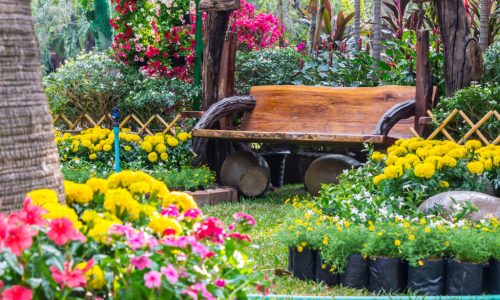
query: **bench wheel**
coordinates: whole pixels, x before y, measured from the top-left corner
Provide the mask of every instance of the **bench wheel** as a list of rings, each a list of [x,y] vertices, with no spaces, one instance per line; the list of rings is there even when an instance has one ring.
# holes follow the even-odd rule
[[[244,195],[252,197],[261,195],[268,189],[270,182],[270,171],[265,159],[258,154],[250,151],[240,151],[233,153],[226,158],[221,168],[220,177],[221,184],[235,188]]]
[[[361,165],[362,164],[355,159],[346,155],[334,154],[328,154],[330,155],[325,155],[313,161],[306,172],[304,182],[306,190],[313,195],[318,195],[321,188],[322,184],[334,184],[338,183],[338,177],[343,171],[352,167]]]

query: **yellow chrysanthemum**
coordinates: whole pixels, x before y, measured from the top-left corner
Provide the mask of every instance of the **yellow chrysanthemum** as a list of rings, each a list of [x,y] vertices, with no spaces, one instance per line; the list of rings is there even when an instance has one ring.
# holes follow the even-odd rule
[[[165,144],[161,143],[161,144],[156,145],[155,150],[159,153],[161,154],[166,152],[167,148]]]
[[[99,193],[103,194],[107,191],[108,187],[108,183],[107,180],[99,178],[89,178],[91,179],[87,180],[86,185],[90,187],[93,191],[95,193]]]
[[[381,181],[385,180],[386,179],[387,179],[386,175],[382,174],[378,175],[373,178],[373,184],[375,185],[379,185]]]
[[[46,189],[38,189],[40,190],[35,190],[27,194],[26,197],[31,199],[33,204],[39,206],[43,207],[48,204],[56,204],[58,203],[58,199],[57,194],[54,190]]]
[[[150,152],[152,151],[153,147],[153,145],[149,142],[146,141],[141,144],[141,148],[145,151],[149,153]]]
[[[465,147],[468,150],[475,150],[481,148],[482,146],[481,142],[477,140],[470,140],[466,142]]]
[[[469,171],[471,173],[479,175],[483,173],[484,169],[484,165],[479,161],[472,161],[467,164],[467,168]]]
[[[138,219],[139,213],[139,203],[134,199],[128,190],[121,188],[113,190],[108,190],[105,195],[104,208],[108,211],[120,217],[125,213],[132,220]]]
[[[93,197],[93,191],[91,187],[87,185],[83,184],[74,183],[69,181],[64,181],[64,187],[66,194],[66,201],[71,204],[71,203],[86,204],[92,201]]]
[[[93,290],[98,290],[103,288],[106,284],[106,282],[103,270],[97,265],[94,265],[84,274],[87,282],[86,285],[87,288]],[[85,269],[87,265],[86,261],[78,264],[75,266],[80,269]]]
[[[394,243],[395,246],[400,246],[401,245],[401,241],[399,240],[395,240]]]
[[[371,156],[371,158],[372,160],[377,162],[382,161],[385,157],[385,155],[380,153],[379,151],[374,151]]]
[[[108,143],[103,146],[103,151],[107,152],[111,151],[112,147],[110,143],[109,145]]]
[[[417,164],[414,169],[414,175],[420,178],[424,178],[428,179],[432,177],[434,175],[435,171],[435,169],[434,164],[430,163],[424,163],[420,164]]]
[[[170,205],[174,205],[178,207],[181,211],[186,211],[192,208],[197,208],[197,205],[192,196],[188,194],[180,192],[172,192],[167,195],[166,199],[162,202],[162,206],[167,207]]]
[[[392,166],[386,166],[388,167],[384,168],[384,175],[387,177],[385,178],[392,179],[397,178],[403,175],[403,168],[400,166],[394,166],[390,165]]]
[[[44,219],[50,220],[62,218],[64,217],[71,221],[76,229],[80,229],[84,225],[79,221],[78,216],[74,210],[66,205],[64,205],[57,203],[49,203],[43,206],[48,211],[43,216]]]
[[[156,152],[152,152],[148,154],[148,160],[153,163],[157,161],[158,160],[158,156]]]
[[[150,185],[147,182],[141,181],[140,182],[136,182],[130,185],[129,190],[134,194],[144,194],[149,193],[150,189]]]
[[[439,186],[443,188],[448,188],[449,186],[449,182],[445,181],[439,181]]]
[[[109,234],[109,230],[113,225],[120,224],[120,223],[113,220],[109,220],[100,218],[102,219],[95,219],[94,221],[95,223],[93,227],[89,230],[87,235],[93,239],[97,242],[104,244],[109,244],[112,242],[112,238]]]
[[[188,133],[186,132],[182,132],[178,134],[177,137],[179,140],[183,142],[190,138],[192,136]]]
[[[179,142],[176,138],[169,136],[167,138],[167,144],[172,147],[176,147],[177,146]]]
[[[182,233],[182,228],[180,224],[174,219],[158,215],[156,215],[152,217],[150,223],[149,221],[148,227],[152,229],[157,235],[162,236],[167,229],[169,229],[174,230],[176,235],[178,235]]]
[[[161,153],[160,157],[162,161],[167,161],[168,159],[168,154],[166,153]]]

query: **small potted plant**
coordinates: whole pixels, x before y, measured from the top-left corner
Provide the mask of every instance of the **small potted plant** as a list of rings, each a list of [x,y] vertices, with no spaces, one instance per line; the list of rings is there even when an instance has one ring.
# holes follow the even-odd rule
[[[406,221],[403,226],[407,226],[407,231],[403,239],[402,245],[399,248],[401,257],[409,262],[408,275],[408,289],[417,293],[429,296],[443,295],[445,286],[445,270],[446,264],[443,258],[446,248],[447,243],[443,231],[445,230],[442,225],[432,226],[425,224],[420,224],[416,226],[411,226]]]
[[[492,232],[487,234],[489,247],[490,259],[487,274],[486,289],[488,293],[496,295],[500,294],[500,235],[498,229],[498,221],[495,217],[494,222],[496,228]]]
[[[358,288],[360,289],[368,287],[368,260],[361,254],[366,238],[368,230],[365,226],[359,225],[350,225],[349,221],[343,221],[344,227],[342,230],[333,230],[328,233],[327,237],[328,244],[322,248],[322,255],[325,257],[327,264],[332,265],[340,275],[340,280],[343,286],[351,288]]]
[[[447,241],[449,244],[449,253],[452,258],[448,260],[447,269],[446,294],[451,296],[458,295],[477,295],[482,294],[483,272],[490,257],[488,241],[486,234],[482,231],[473,227],[467,226],[451,228],[447,237]]]
[[[392,293],[401,292],[406,285],[407,271],[406,265],[404,264],[399,255],[399,248],[403,242],[404,234],[403,226],[397,223],[389,222],[375,226],[371,225],[369,229],[370,231],[366,245],[363,250],[364,255],[369,257],[369,291],[377,293],[381,292]]]

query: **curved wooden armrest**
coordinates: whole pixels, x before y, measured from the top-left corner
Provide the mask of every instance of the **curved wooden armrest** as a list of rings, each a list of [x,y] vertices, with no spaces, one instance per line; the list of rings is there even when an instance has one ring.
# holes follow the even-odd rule
[[[382,135],[387,136],[392,128],[401,120],[409,118],[415,115],[415,100],[409,100],[395,105],[386,112],[379,120],[376,126],[374,133],[376,135]]]
[[[226,116],[241,112],[250,111],[255,107],[256,103],[255,99],[251,96],[233,96],[221,100],[212,105],[204,114],[197,124],[195,125],[194,129],[211,129],[215,124],[219,120],[223,117]]]

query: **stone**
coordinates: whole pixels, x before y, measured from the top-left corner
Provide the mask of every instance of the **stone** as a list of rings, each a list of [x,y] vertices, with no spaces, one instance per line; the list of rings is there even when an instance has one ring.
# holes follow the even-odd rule
[[[468,218],[474,221],[484,218],[490,215],[493,217],[500,218],[500,198],[479,192],[465,191],[451,191],[438,194],[429,198],[419,206],[419,210],[425,213],[434,208],[436,204],[442,205],[446,212],[451,212],[451,208],[453,204],[453,199],[456,203],[461,204],[470,201],[478,210],[477,212],[473,212]]]

